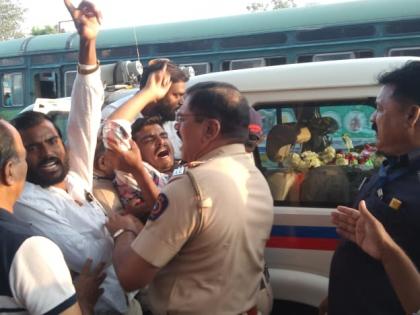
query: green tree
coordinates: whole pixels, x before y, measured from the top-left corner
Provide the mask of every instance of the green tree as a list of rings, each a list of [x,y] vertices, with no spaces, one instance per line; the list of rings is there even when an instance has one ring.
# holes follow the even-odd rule
[[[296,7],[296,5],[295,0],[270,0],[269,2],[265,1],[258,2],[254,2],[250,4],[246,7],[248,11],[254,12],[261,11],[276,10],[284,8],[295,7]]]
[[[55,26],[45,25],[43,28],[37,27],[36,26],[32,27],[31,31],[31,35],[38,36],[36,35],[40,35],[53,34],[58,32],[57,29],[59,27]]]
[[[0,0],[0,40],[5,40],[24,36],[21,30],[21,24],[24,20],[24,14],[26,10],[23,8],[18,0]]]

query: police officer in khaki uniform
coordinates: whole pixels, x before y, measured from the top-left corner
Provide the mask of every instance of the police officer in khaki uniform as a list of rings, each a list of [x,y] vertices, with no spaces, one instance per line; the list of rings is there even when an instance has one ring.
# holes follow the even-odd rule
[[[144,229],[136,236],[134,223],[130,217],[113,215],[107,225],[115,240],[114,263],[121,284],[127,290],[134,290],[150,283],[149,296],[153,314],[256,314],[256,300],[260,286],[263,267],[263,252],[273,221],[272,198],[266,181],[253,162],[252,156],[246,153],[244,143],[248,136],[249,106],[236,87],[225,83],[206,82],[194,85],[187,92],[185,102],[177,114],[177,129],[183,141],[182,154],[188,165],[184,170],[178,170],[168,185],[163,189]],[[128,164],[134,168],[139,157],[138,149],[134,145],[130,151],[120,153]]]

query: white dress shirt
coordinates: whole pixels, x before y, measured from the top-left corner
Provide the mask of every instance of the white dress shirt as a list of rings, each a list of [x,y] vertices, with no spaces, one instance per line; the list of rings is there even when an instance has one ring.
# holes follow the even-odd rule
[[[93,179],[93,162],[101,114],[101,106],[103,102],[103,87],[100,78],[100,70],[88,75],[77,75],[73,88],[71,109],[68,124],[68,143],[67,147],[69,156],[70,170],[65,180],[66,186],[66,191],[55,187],[42,188],[41,186],[27,182],[23,192],[15,207],[14,212],[17,218],[31,224],[34,231],[49,238],[59,246],[70,269],[79,273],[87,258],[92,258],[95,264],[102,261],[108,264],[106,271],[107,277],[102,285],[104,292],[97,304],[95,310],[100,311],[110,311],[114,310],[123,313],[128,309],[125,294],[118,281],[112,263],[112,255],[113,241],[104,225],[106,221],[103,208],[95,201],[90,199]]]

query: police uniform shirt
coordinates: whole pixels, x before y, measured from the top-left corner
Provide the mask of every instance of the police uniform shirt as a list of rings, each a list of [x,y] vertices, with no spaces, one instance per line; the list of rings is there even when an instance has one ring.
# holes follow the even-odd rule
[[[151,284],[149,293],[153,314],[238,314],[247,310],[255,305],[263,268],[263,252],[272,224],[273,216],[272,207],[273,203],[269,188],[263,176],[255,166],[251,155],[245,153],[244,145],[234,144],[218,148],[202,158],[203,164],[189,170],[192,174],[202,193],[201,203],[187,174],[175,176],[163,190],[158,202],[143,230],[132,244],[133,250],[149,263],[161,269]]]
[[[0,249],[1,253],[0,264],[0,314],[58,314],[76,303],[75,291],[70,274],[60,250],[55,244],[46,238],[29,234],[28,227],[17,221],[14,216],[5,210],[0,209]]]
[[[329,315],[364,314],[382,315],[391,314],[406,314],[403,309],[394,291],[381,263],[367,255],[355,243],[348,241],[343,241],[335,252],[331,265],[329,292]],[[387,174],[388,182],[378,186],[379,174],[373,177],[364,185],[354,205],[356,209],[360,200],[364,199],[369,210],[384,226],[387,231],[396,242],[406,252],[418,269],[420,268],[420,198],[418,197],[420,190],[420,151],[418,150],[409,155],[405,165],[398,165]]]

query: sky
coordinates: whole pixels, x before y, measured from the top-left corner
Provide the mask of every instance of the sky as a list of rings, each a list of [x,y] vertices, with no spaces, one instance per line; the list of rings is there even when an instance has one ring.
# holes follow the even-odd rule
[[[92,0],[102,11],[104,18],[102,28],[110,28],[142,25],[198,19],[241,14],[247,13],[246,6],[257,0],[153,0],[149,1],[139,0]],[[27,10],[23,27],[24,33],[29,33],[33,26],[42,27],[46,25],[56,25],[61,21],[69,20],[70,16],[67,11],[62,0],[42,0],[38,1],[30,0],[17,0]],[[347,1],[349,0],[295,0],[299,6],[315,3],[314,2],[322,4],[326,3]],[[74,29],[71,22],[60,22],[61,26],[68,31],[73,31]],[[73,0],[74,5],[80,4],[80,0]]]

